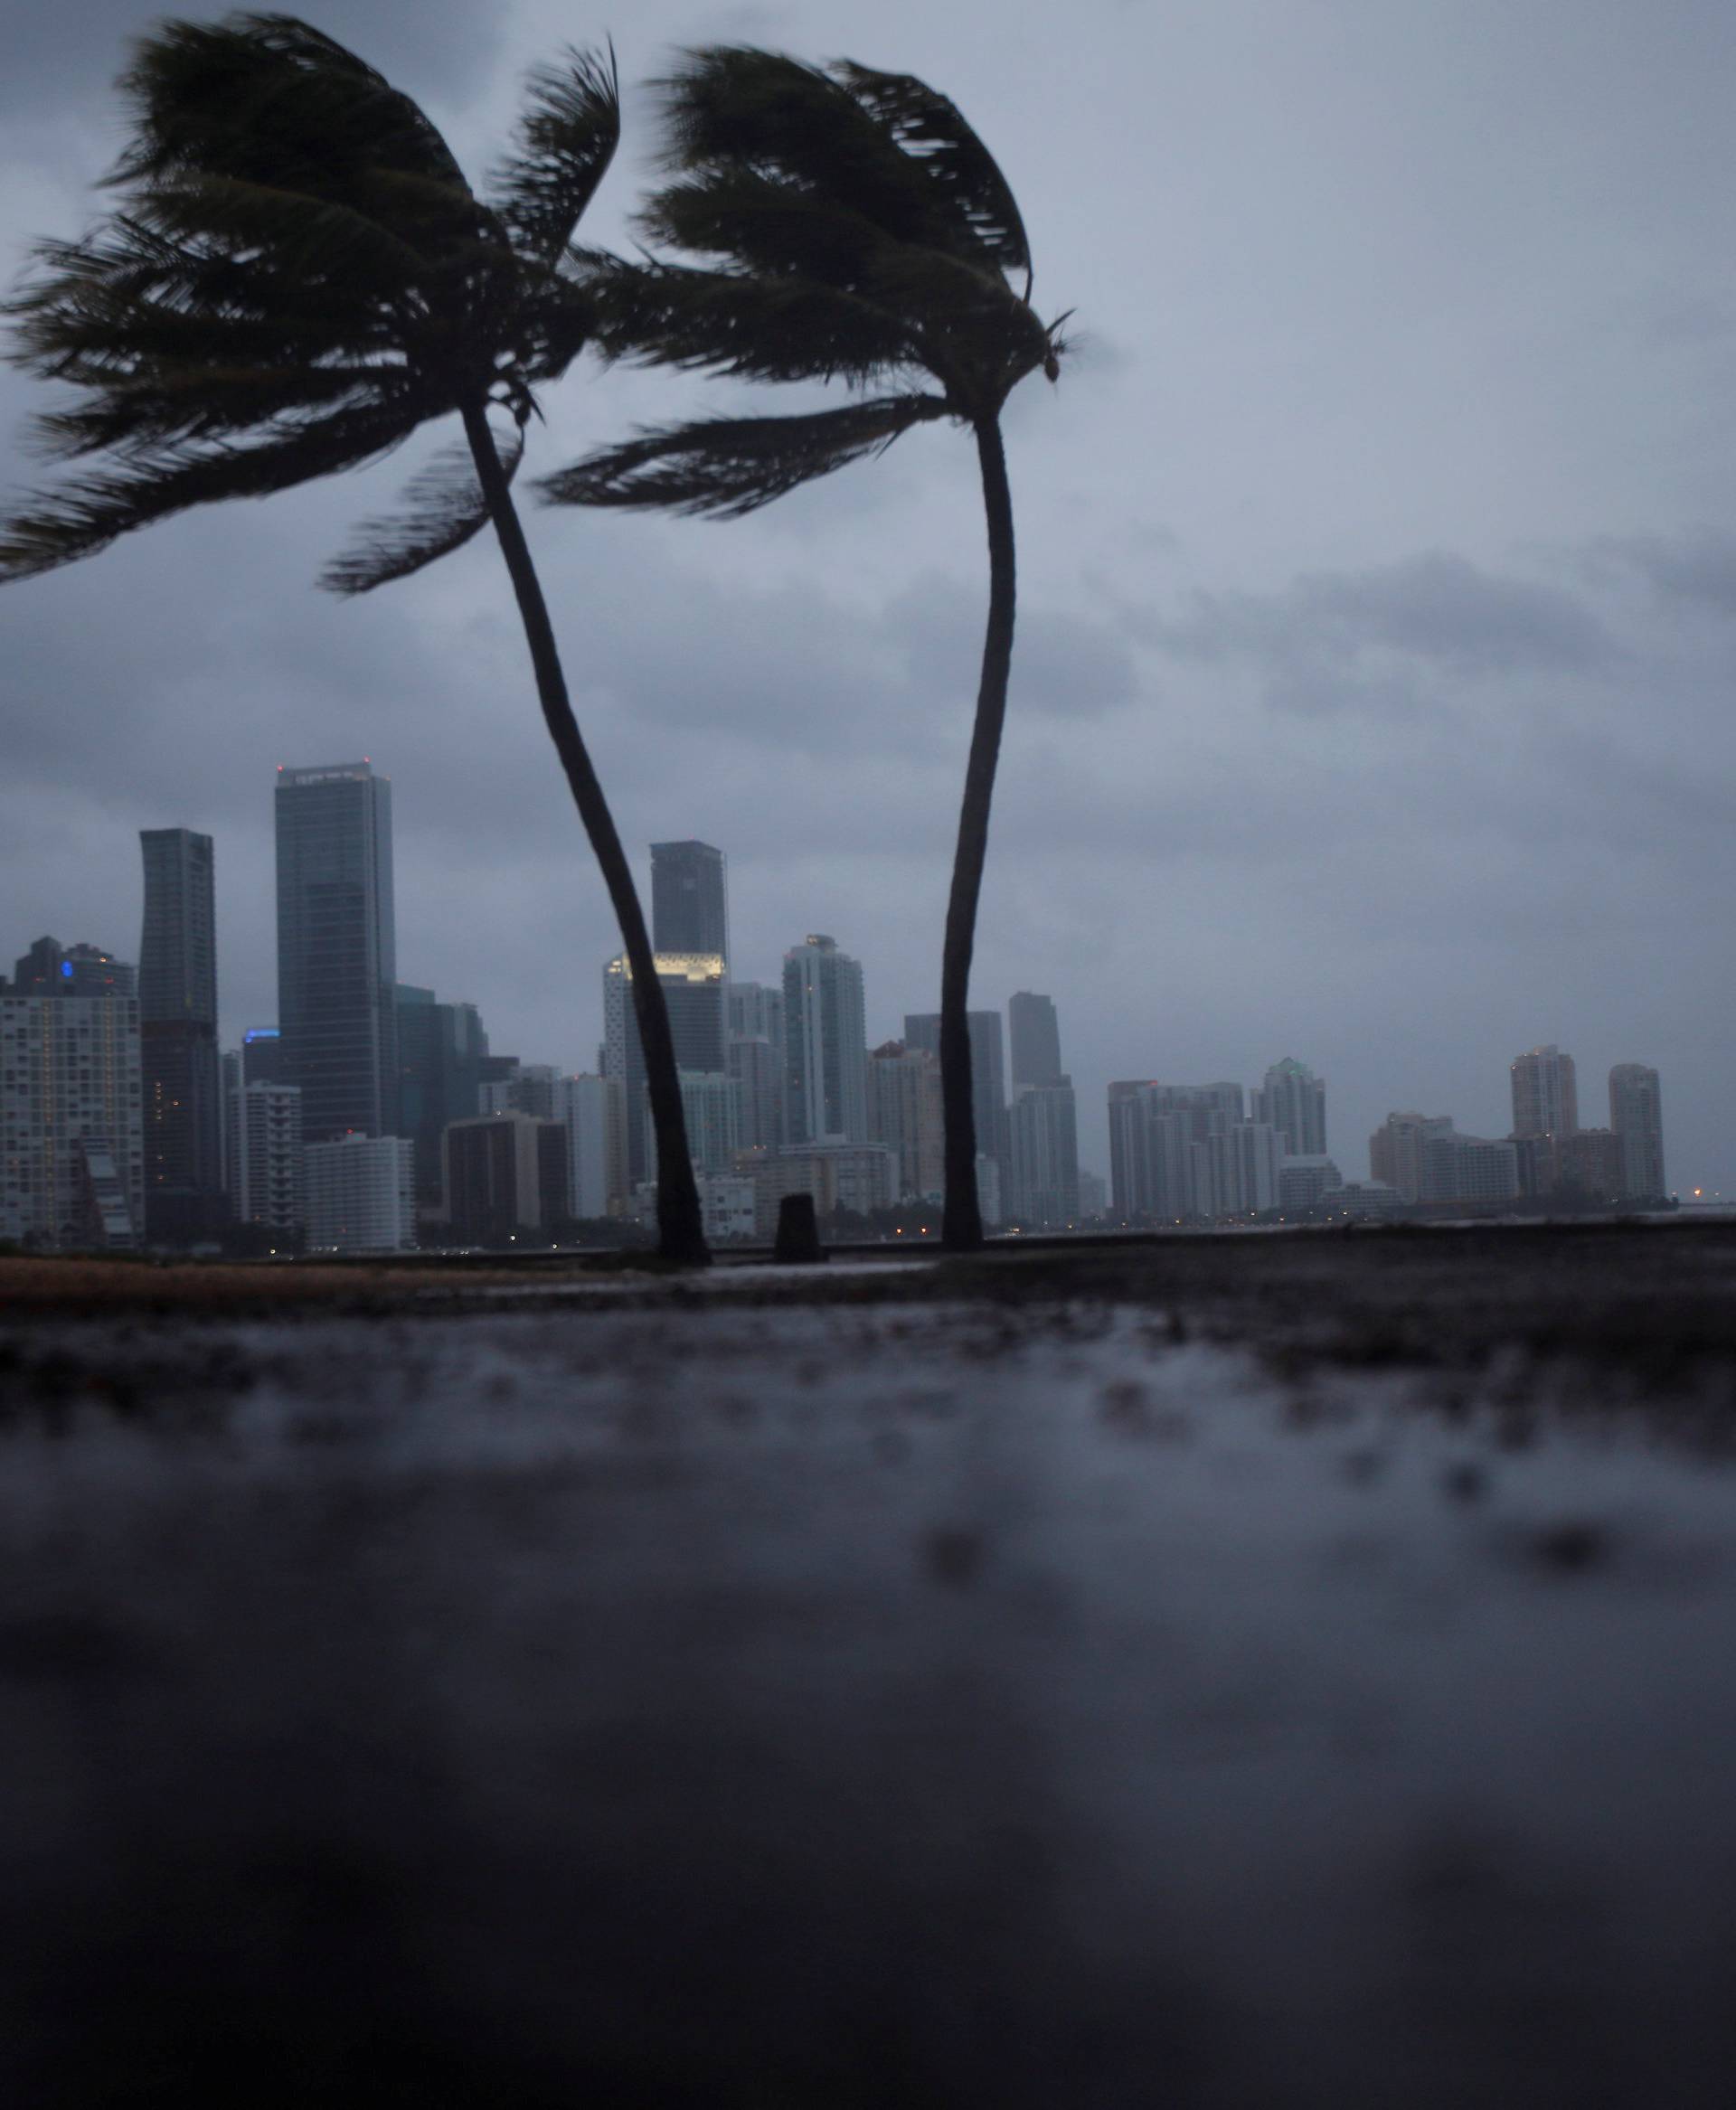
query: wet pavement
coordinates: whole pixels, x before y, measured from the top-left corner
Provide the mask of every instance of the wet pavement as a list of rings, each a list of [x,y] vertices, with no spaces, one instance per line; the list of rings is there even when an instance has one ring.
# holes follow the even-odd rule
[[[358,1290],[347,1309],[149,1292],[0,1317],[0,2094],[24,2105],[178,2101],[198,2086],[253,2104],[306,2104],[343,2090],[398,2103],[768,2105],[1728,2105],[1736,2065],[1736,1243],[1638,1231],[1524,1241],[1210,1241],[947,1267],[555,1286]]]

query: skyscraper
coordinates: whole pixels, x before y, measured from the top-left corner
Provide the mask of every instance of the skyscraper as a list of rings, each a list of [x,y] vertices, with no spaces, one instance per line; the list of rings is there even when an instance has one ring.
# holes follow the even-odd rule
[[[971,1055],[973,1122],[978,1155],[992,1158],[1002,1173],[1005,1191],[1010,1156],[1002,1016],[998,1011],[973,1011],[966,1014]],[[904,1040],[908,1047],[927,1049],[939,1059],[940,1013],[904,1014]]]
[[[1075,1097],[1070,1078],[1063,1075],[1016,1089],[1010,1111],[1010,1179],[1006,1213],[1030,1227],[1071,1225],[1080,1214]]]
[[[305,1138],[309,1145],[346,1133],[383,1135],[396,1129],[398,1069],[395,1004],[395,941],[390,782],[363,762],[278,772],[276,796],[279,1019],[286,1079],[302,1088]]]
[[[555,1117],[566,1129],[569,1178],[569,1205],[571,1215],[580,1220],[600,1219],[612,1213],[627,1194],[625,1096],[620,1079],[605,1075],[578,1074],[559,1079],[554,1098]]]
[[[787,1116],[791,1144],[868,1141],[863,980],[860,963],[840,951],[832,937],[813,933],[784,956],[784,987],[788,1071]]]
[[[1667,1195],[1661,1121],[1661,1092],[1658,1070],[1646,1065],[1633,1063],[1616,1065],[1609,1072],[1610,1127],[1620,1139],[1623,1161],[1623,1192],[1626,1199],[1659,1201]]]
[[[45,1247],[94,1240],[120,1246],[136,1242],[142,1229],[144,1193],[138,1003],[132,994],[73,997],[38,995],[0,997],[0,1239],[30,1239]],[[93,1190],[104,1190],[99,1207]]]
[[[400,984],[395,990],[399,1062],[399,1128],[415,1143],[416,1194],[420,1209],[438,1210],[441,1196],[441,1136],[449,1122],[475,1117],[480,1111],[478,1094],[482,1064],[488,1052],[487,1038],[474,1003],[439,1003],[431,989]]]
[[[783,991],[754,983],[730,983],[727,987],[728,1029],[727,1062],[736,1097],[738,1140],[741,1148],[778,1148],[786,1140],[785,1105],[788,1070]]]
[[[1514,1136],[1569,1135],[1579,1128],[1574,1060],[1550,1043],[1516,1057],[1510,1066]]]
[[[1015,1095],[1021,1086],[1052,1085],[1062,1074],[1057,1014],[1052,1000],[1047,995],[1019,991],[1010,998],[1007,1006],[1012,1084]]]
[[[1369,1153],[1372,1178],[1395,1188],[1408,1204],[1424,1199],[1426,1149],[1431,1139],[1454,1133],[1452,1116],[1428,1116],[1414,1111],[1390,1112],[1383,1126],[1370,1135]]]
[[[1325,1154],[1327,1150],[1325,1097],[1326,1085],[1307,1065],[1287,1056],[1267,1069],[1262,1086],[1251,1093],[1252,1120],[1270,1125],[1281,1136],[1289,1154],[1296,1155]]]
[[[1113,1209],[1119,1218],[1146,1215],[1172,1223],[1201,1211],[1194,1148],[1243,1123],[1244,1094],[1240,1083],[1220,1082],[1191,1087],[1131,1080],[1109,1083],[1108,1092]]]
[[[722,852],[697,840],[651,844],[653,946],[658,954],[715,955],[723,961],[726,975],[728,954],[726,865]]]
[[[212,838],[180,827],[141,831],[145,885],[143,928],[138,974],[145,1145],[146,1227],[149,1238],[178,1243],[215,1236],[222,1222],[222,1115],[217,1031],[217,982]]]
[[[132,965],[120,962],[101,948],[82,942],[64,948],[51,936],[37,939],[24,955],[16,959],[13,982],[6,994],[14,996],[42,995],[80,998],[117,995],[131,998],[137,994],[137,970]]]
[[[726,997],[722,955],[715,953],[657,953],[655,958],[666,1004],[677,1070],[728,1078]],[[628,1182],[634,1186],[650,1178],[652,1159],[645,1064],[632,990],[630,964],[622,955],[606,964],[604,970],[604,1055],[607,1075],[621,1079],[626,1111]]]
[[[901,1041],[890,1041],[872,1051],[867,1062],[869,1137],[898,1152],[900,1197],[939,1202],[944,1192],[944,1117],[938,1058],[927,1049],[909,1049]]]
[[[260,1226],[288,1240],[306,1226],[305,1156],[301,1132],[300,1093],[296,1087],[263,1081],[235,1086],[228,1095],[228,1158],[233,1213],[239,1222]]]
[[[285,1072],[281,1033],[276,1027],[256,1027],[244,1030],[242,1047],[239,1052],[240,1070],[239,1083],[249,1086],[257,1083],[283,1083],[288,1081]]]

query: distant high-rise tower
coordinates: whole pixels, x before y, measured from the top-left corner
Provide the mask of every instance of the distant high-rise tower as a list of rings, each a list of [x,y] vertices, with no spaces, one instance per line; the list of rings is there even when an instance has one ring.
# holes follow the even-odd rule
[[[1080,1214],[1075,1097],[1070,1078],[1063,1075],[1016,1088],[1010,1112],[1010,1173],[1007,1214],[1032,1227],[1071,1225]]]
[[[938,1059],[929,1049],[908,1049],[902,1041],[890,1041],[871,1052],[867,1066],[870,1138],[898,1152],[900,1196],[939,1202],[944,1192],[944,1116]]]
[[[301,1088],[305,1141],[309,1145],[346,1133],[382,1135],[396,1130],[398,1069],[395,1004],[395,937],[390,784],[366,763],[278,771],[276,796],[279,1018],[286,1080]]]
[[[653,945],[657,953],[718,956],[723,962],[726,976],[728,956],[726,866],[722,852],[697,840],[651,844]]]
[[[137,991],[136,967],[118,960],[99,947],[83,942],[64,948],[52,936],[39,938],[15,963],[14,979],[6,994],[15,997],[40,995],[76,998],[111,996],[136,997]]]
[[[1667,1196],[1661,1119],[1661,1095],[1658,1070],[1644,1064],[1618,1064],[1609,1072],[1610,1127],[1621,1141],[1624,1197],[1636,1200],[1658,1200]]]
[[[399,1064],[399,1127],[415,1142],[417,1201],[420,1209],[438,1210],[441,1196],[441,1136],[448,1123],[478,1116],[482,1065],[488,1053],[487,1039],[475,1004],[439,1003],[432,990],[400,984],[396,990]]]
[[[36,994],[0,997],[0,1239],[30,1239],[46,1246],[86,1243],[128,1245],[137,1242],[142,1224],[144,1189],[137,1000],[130,994],[77,997]]]
[[[1262,1086],[1251,1093],[1252,1121],[1269,1124],[1283,1137],[1286,1148],[1293,1155],[1324,1154],[1327,1149],[1324,1082],[1307,1065],[1287,1056],[1268,1069]]]
[[[1021,1087],[1054,1084],[1062,1074],[1057,1014],[1053,1002],[1048,995],[1019,991],[1009,999],[1007,1009],[1012,1085],[1015,1095]]]
[[[809,935],[802,945],[786,953],[784,964],[785,1024],[788,1067],[787,1123],[792,1145],[833,1141],[868,1141],[863,980],[860,963],[841,952],[830,936]]]
[[[141,831],[145,885],[143,929],[138,973],[145,1145],[146,1229],[150,1239],[183,1243],[216,1235],[222,1222],[222,1114],[217,1026],[217,984],[212,838],[181,828]]]
[[[729,1072],[736,1091],[738,1140],[741,1148],[776,1148],[786,1141],[785,1108],[788,1070],[783,990],[751,983],[732,983],[727,985]]]
[[[272,1082],[258,1082],[231,1088],[227,1101],[228,1160],[233,1215],[241,1222],[260,1225],[288,1239],[306,1222],[305,1158],[301,1130],[300,1093],[297,1088]]]
[[[1510,1066],[1514,1136],[1572,1134],[1579,1128],[1574,1060],[1551,1043],[1516,1057]]]
[[[655,956],[668,1014],[677,1071],[728,1078],[726,988],[722,954],[658,953]],[[625,1107],[628,1182],[635,1185],[652,1177],[652,1148],[644,1059],[632,990],[630,964],[623,955],[607,963],[604,969],[605,1075],[621,1079]]]
[[[1003,1190],[1008,1183],[1010,1152],[1003,1020],[998,1011],[973,1011],[966,1014],[971,1055],[973,1121],[978,1155],[994,1159],[1002,1175]],[[908,1047],[926,1049],[939,1058],[939,1013],[904,1014],[904,1040]]]

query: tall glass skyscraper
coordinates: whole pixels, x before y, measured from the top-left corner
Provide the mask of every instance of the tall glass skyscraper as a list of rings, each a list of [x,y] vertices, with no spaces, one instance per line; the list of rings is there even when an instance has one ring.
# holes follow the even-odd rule
[[[149,1238],[180,1244],[215,1235],[221,1224],[222,1177],[212,838],[180,827],[141,831],[145,885],[143,929],[138,972],[143,1099],[146,1229]]]
[[[722,963],[727,980],[728,946],[725,859],[721,850],[699,841],[685,841],[651,844],[653,946],[657,954],[715,955]]]
[[[784,956],[784,1000],[787,1065],[787,1122],[792,1144],[869,1140],[863,970],[858,961],[841,952],[830,936],[812,935]]]
[[[390,783],[363,762],[278,772],[276,801],[279,1024],[285,1079],[302,1090],[303,1134],[308,1144],[352,1133],[376,1135],[396,1133],[398,1060],[395,1005],[395,947]]]
[[[1021,1086],[1043,1086],[1053,1083],[1062,1073],[1056,1009],[1051,996],[1020,991],[1010,997],[1008,1006],[1012,1085],[1015,1092]]]

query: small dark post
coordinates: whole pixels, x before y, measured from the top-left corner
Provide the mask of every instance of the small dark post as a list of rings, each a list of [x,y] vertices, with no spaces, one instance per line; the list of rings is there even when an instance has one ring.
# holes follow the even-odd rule
[[[811,1265],[824,1258],[821,1249],[814,1199],[810,1193],[791,1193],[781,1198],[773,1260],[781,1263]]]

